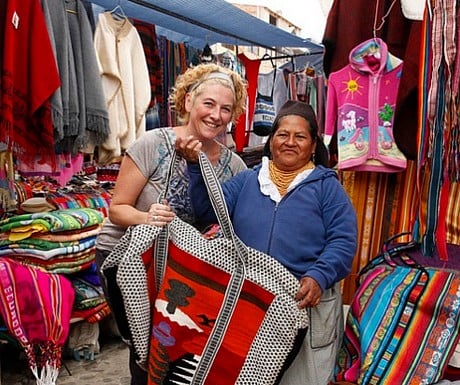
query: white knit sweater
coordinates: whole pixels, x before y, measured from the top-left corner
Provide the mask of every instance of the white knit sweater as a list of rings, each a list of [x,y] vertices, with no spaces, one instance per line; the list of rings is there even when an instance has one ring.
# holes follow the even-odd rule
[[[99,15],[94,37],[94,41],[98,63],[100,68],[109,117],[110,127],[109,137],[102,145],[99,150],[99,163],[108,163],[113,158],[120,155],[138,137],[145,132],[145,114],[151,98],[151,90],[148,69],[144,51],[140,37],[137,31],[128,19],[117,20],[108,11]]]

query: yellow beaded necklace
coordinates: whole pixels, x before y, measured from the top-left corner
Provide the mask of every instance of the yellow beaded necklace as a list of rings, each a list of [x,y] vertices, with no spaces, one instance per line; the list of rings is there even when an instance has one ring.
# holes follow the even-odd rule
[[[296,170],[291,171],[287,171],[281,170],[275,165],[273,161],[269,161],[269,170],[270,178],[277,188],[281,196],[285,195],[289,186],[297,175],[302,172],[306,170],[315,168],[315,164],[311,161],[302,167]]]

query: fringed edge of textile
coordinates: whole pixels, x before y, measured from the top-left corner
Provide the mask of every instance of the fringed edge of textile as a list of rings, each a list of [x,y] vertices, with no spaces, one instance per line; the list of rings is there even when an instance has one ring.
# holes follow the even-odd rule
[[[87,110],[87,130],[91,132],[96,145],[99,145],[103,143],[107,140],[110,133],[109,120],[106,112],[94,110]]]
[[[49,341],[34,345],[30,344],[24,348],[29,361],[29,366],[36,380],[36,385],[55,385],[60,371],[62,355],[62,349],[63,348],[50,341]]]

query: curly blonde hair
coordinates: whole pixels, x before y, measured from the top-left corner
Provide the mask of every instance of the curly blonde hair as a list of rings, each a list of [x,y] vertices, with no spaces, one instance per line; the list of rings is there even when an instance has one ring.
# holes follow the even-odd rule
[[[213,78],[209,80],[223,85],[232,90],[234,94],[234,100],[232,112],[232,122],[235,123],[239,116],[244,113],[246,109],[247,89],[247,82],[237,73],[213,63],[208,63],[204,64],[200,64],[194,67],[189,68],[182,74],[178,76],[170,94],[169,99],[171,106],[179,116],[177,117],[183,122],[187,122],[189,118],[189,114],[185,108],[185,100],[186,94],[190,92],[193,99],[202,92],[202,84],[212,72],[220,72],[226,74],[232,79],[233,87],[226,80],[219,78]]]

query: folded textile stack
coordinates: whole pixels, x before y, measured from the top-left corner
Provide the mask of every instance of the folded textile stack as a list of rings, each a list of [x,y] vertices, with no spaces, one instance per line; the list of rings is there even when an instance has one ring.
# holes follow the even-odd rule
[[[72,275],[70,278],[75,291],[75,301],[72,314],[72,323],[84,320],[89,323],[96,323],[107,317],[110,313],[110,309],[104,295],[100,280],[96,270],[96,266],[94,263],[91,268],[80,273]]]
[[[108,216],[108,210],[111,198],[110,193],[101,189],[99,190],[91,188],[79,188],[74,187],[71,189],[62,188],[56,191],[50,191],[46,193],[46,200],[55,206],[59,209],[80,208],[78,207],[92,208],[101,212],[104,216]]]
[[[77,208],[17,215],[0,221],[0,257],[9,257],[28,265],[41,267],[50,272],[68,274],[76,273],[88,269],[94,261],[95,253],[95,242],[104,218],[100,211],[89,208]]]
[[[96,238],[101,228],[104,217],[100,210],[89,208],[74,208],[17,215],[0,221],[0,261],[7,258],[27,266],[39,268],[49,273],[64,274],[71,282],[75,292],[75,299],[72,312],[72,322],[83,320],[94,323],[100,321],[110,314],[110,310],[105,299],[94,261],[95,257],[95,246]]]

